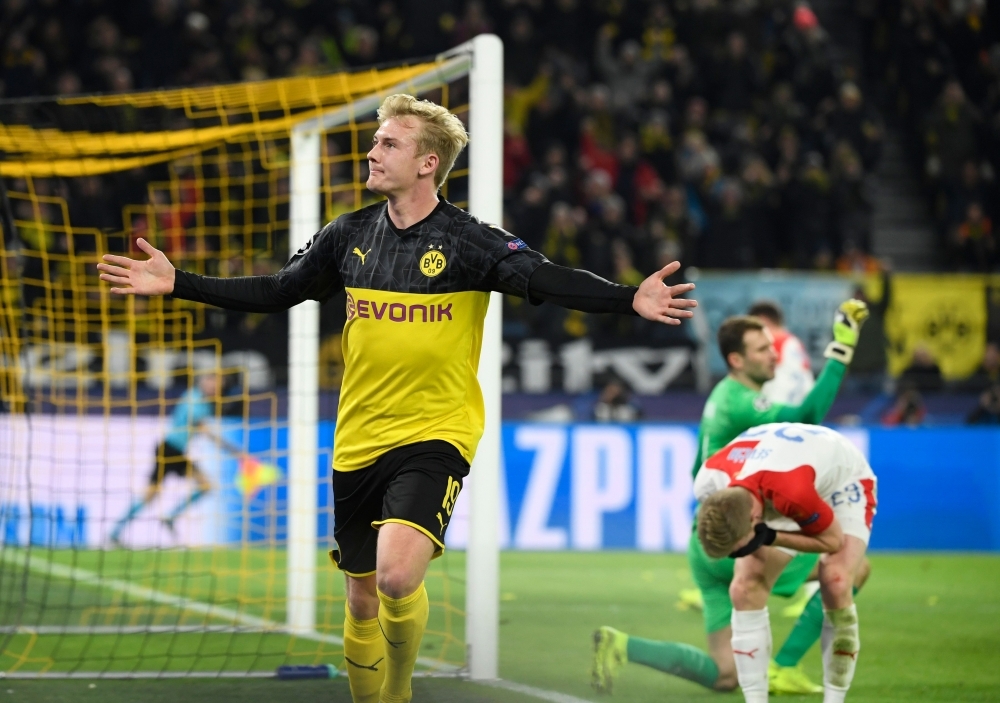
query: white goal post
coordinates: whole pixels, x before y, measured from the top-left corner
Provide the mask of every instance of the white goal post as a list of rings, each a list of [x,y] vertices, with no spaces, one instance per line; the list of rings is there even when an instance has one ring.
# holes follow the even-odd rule
[[[289,325],[287,625],[292,633],[307,634],[316,630],[317,522],[319,303],[310,300],[290,309]],[[468,673],[472,679],[493,679],[498,677],[499,600],[499,536],[500,445],[502,296],[493,292],[486,319],[479,372],[486,408],[486,425],[469,481],[470,513],[466,589],[466,634]],[[426,92],[468,74],[470,99],[469,211],[487,222],[502,222],[503,44],[496,35],[481,35],[445,53],[445,60],[433,69],[385,92]],[[299,123],[293,130],[291,147],[290,222],[289,256],[295,254],[321,226],[320,193],[321,134],[358,116],[373,113],[385,95],[375,95]]]

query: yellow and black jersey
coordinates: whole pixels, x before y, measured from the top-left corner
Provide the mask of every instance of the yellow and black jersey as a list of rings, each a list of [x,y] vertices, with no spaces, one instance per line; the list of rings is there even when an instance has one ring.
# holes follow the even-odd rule
[[[476,375],[490,290],[528,298],[531,275],[548,260],[511,234],[487,224],[443,200],[427,218],[402,231],[389,218],[385,201],[340,217],[319,231],[276,275],[235,279],[210,279],[178,271],[173,295],[235,309],[262,311],[283,310],[308,298],[323,301],[346,289],[347,320],[343,334],[345,369],[336,427],[333,465],[337,471],[353,471],[370,465],[389,449],[427,440],[446,440],[471,463],[485,423],[484,403]],[[629,301],[635,289],[625,289]]]

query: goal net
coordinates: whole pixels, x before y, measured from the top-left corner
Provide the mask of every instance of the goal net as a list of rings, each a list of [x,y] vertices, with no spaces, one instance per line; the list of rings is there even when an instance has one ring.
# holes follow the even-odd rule
[[[500,97],[487,107],[475,103],[475,48],[482,38],[434,59],[327,75],[139,93],[0,102],[0,274],[0,671],[9,676],[265,676],[284,664],[342,665],[343,579],[326,556],[332,545],[331,449],[342,363],[339,332],[344,320],[344,299],[302,304],[286,314],[262,315],[227,312],[182,300],[111,296],[94,268],[103,253],[141,256],[134,242],[141,236],[165,253],[176,267],[217,277],[272,273],[326,221],[375,201],[364,185],[376,108],[387,93],[409,92],[445,105],[468,123],[473,143],[500,142],[500,128],[476,131],[475,113],[500,112]],[[462,550],[450,549],[432,564],[427,580],[432,610],[418,668],[456,673],[466,666],[466,558]],[[469,156],[463,154],[442,191],[450,201],[467,208],[470,189]],[[453,546],[465,547],[469,529],[456,517]],[[178,429],[204,416],[198,432]]]

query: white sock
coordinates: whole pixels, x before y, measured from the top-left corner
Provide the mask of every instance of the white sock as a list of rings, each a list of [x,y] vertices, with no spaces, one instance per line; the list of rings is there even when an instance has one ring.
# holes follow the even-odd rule
[[[768,703],[768,670],[771,654],[771,632],[767,607],[761,610],[747,611],[732,610],[732,638],[731,642],[740,686],[743,692],[746,703]]]
[[[824,672],[824,703],[843,703],[855,672],[860,643],[858,619],[856,606],[852,604],[850,607],[834,610],[824,610],[824,620],[821,640]]]

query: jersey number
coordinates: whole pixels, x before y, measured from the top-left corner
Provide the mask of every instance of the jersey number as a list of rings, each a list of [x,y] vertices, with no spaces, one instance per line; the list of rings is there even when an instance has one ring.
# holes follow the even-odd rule
[[[441,506],[449,517],[452,513],[456,502],[461,489],[461,483],[449,476],[448,483]]]
[[[834,508],[845,503],[859,503],[862,498],[862,492],[858,484],[853,483],[840,491],[834,492],[831,496],[831,503]]]

